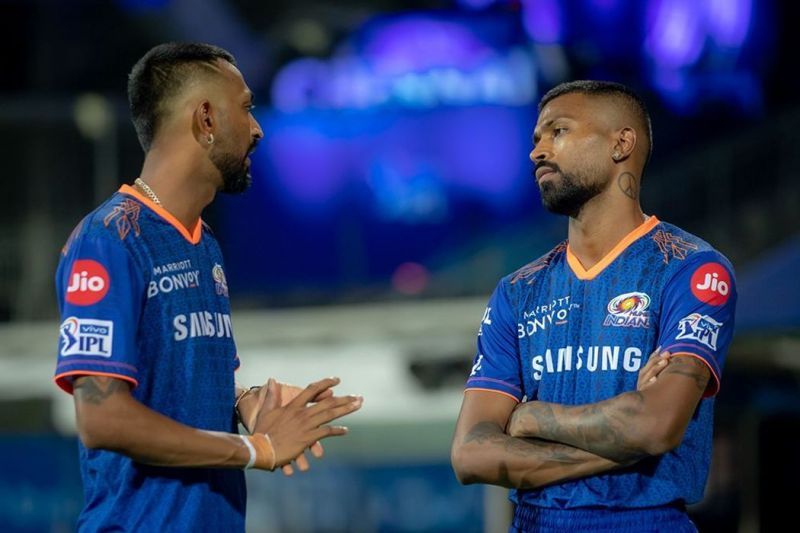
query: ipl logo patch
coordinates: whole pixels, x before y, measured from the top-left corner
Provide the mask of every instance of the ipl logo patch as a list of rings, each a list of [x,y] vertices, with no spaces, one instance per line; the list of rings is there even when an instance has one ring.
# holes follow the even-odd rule
[[[69,317],[63,321],[60,327],[60,355],[65,357],[77,354],[91,356],[110,357],[113,338],[113,321],[90,319],[82,319],[75,317]]]
[[[640,292],[631,292],[622,294],[610,300],[607,307],[608,313],[603,324],[604,326],[627,327],[635,327],[648,328],[650,316],[648,309],[652,299],[646,293]]]
[[[678,325],[680,332],[675,339],[688,339],[695,340],[703,344],[716,351],[719,332],[723,323],[717,321],[707,315],[702,315],[698,313],[693,313],[680,320]]]
[[[221,265],[215,264],[212,270],[212,276],[214,280],[217,294],[222,296],[229,297],[228,287],[225,275]]]

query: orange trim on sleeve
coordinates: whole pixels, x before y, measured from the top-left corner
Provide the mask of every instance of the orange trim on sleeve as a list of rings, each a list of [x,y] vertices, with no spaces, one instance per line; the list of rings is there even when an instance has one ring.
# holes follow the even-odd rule
[[[506,392],[493,389],[481,388],[470,387],[465,389],[465,392],[473,391],[490,392],[499,394],[504,395],[512,399],[517,403],[521,401],[514,396]]]
[[[671,355],[672,357],[679,356],[687,356],[695,358],[704,363],[709,369],[713,380],[711,389],[707,386],[706,390],[703,394],[703,398],[709,398],[718,394],[721,384],[719,377],[712,366],[702,357],[696,354],[688,352],[677,352]]]
[[[591,280],[596,277],[607,267],[629,246],[634,242],[652,230],[660,222],[656,216],[650,216],[646,221],[632,231],[616,244],[613,249],[609,252],[596,264],[589,269],[585,269],[578,259],[572,252],[568,243],[566,253],[567,261],[571,269],[577,278],[581,280]]]
[[[134,388],[138,387],[138,381],[131,377],[119,374],[98,371],[84,370],[76,370],[59,374],[54,377],[53,380],[61,389],[70,394],[73,394],[73,385],[71,380],[65,380],[64,378],[71,376],[100,376],[111,377],[124,380],[132,383]]]
[[[192,244],[198,244],[202,235],[202,219],[198,219],[194,228],[190,231],[168,211],[137,191],[137,190],[128,185],[122,185],[118,192],[134,197],[139,201],[143,203],[149,208],[166,221],[177,229],[181,233],[184,238]]]

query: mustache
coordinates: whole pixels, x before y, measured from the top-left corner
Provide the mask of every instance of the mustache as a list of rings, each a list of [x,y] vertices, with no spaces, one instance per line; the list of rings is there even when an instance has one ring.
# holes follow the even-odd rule
[[[546,167],[552,170],[561,174],[562,173],[560,168],[557,164],[547,161],[540,161],[536,163],[536,164],[533,170],[534,178],[539,168]]]

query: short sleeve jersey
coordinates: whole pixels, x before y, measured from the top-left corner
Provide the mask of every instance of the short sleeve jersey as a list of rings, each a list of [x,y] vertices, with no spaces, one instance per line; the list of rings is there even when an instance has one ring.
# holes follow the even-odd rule
[[[538,490],[512,490],[512,500],[549,508],[634,508],[700,501],[708,473],[711,453],[713,397],[719,389],[726,353],[733,334],[736,296],[734,273],[728,260],[702,240],[652,216],[617,245],[600,263],[586,271],[564,242],[544,256],[503,279],[492,295],[478,331],[478,348],[466,389],[490,390],[521,401],[536,400],[568,405],[595,403],[635,389],[639,371],[655,348],[696,357],[709,367],[711,380],[678,448],[663,455],[642,460],[635,467],[557,484]]]
[[[228,289],[220,247],[202,220],[190,233],[171,214],[127,185],[77,225],[64,248],[55,279],[61,321],[55,383],[71,394],[75,377],[86,375],[110,376],[129,382],[135,399],[165,416],[198,429],[237,432],[233,406],[234,372],[238,364],[231,323]],[[245,490],[243,471],[216,469],[172,469],[144,465],[111,451],[88,449],[79,444],[80,460],[86,503],[78,521],[79,531],[244,530]]]

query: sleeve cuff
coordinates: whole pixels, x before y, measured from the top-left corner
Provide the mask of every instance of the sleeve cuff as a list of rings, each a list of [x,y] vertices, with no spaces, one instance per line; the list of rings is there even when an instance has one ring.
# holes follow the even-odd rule
[[[521,389],[517,386],[507,382],[498,379],[485,377],[473,377],[468,380],[466,386],[466,390],[481,390],[497,392],[507,395],[513,398],[515,401],[520,402],[523,396]]]
[[[63,358],[57,365],[54,381],[61,389],[68,393],[73,394],[73,379],[78,376],[89,375],[106,376],[124,380],[130,382],[134,388],[138,386],[138,369],[134,366],[127,363],[111,361],[103,361],[84,359]]]

